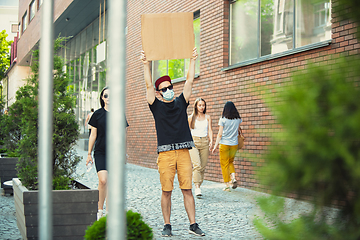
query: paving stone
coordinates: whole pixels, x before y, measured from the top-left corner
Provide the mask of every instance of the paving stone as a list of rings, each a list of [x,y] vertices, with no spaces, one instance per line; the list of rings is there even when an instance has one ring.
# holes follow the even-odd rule
[[[196,210],[196,220],[199,224],[200,228],[206,233],[206,237],[199,237],[188,233],[189,225],[189,221],[183,203],[183,198],[176,175],[175,175],[174,188],[172,195],[172,210],[171,215],[172,231],[174,236],[168,239],[262,239],[261,235],[255,230],[254,226],[248,216],[253,214],[258,209],[254,197],[262,194],[245,189],[238,188],[229,193],[222,191],[224,185],[216,182],[206,181],[202,184],[202,198],[195,198]],[[158,171],[154,169],[145,168],[131,164],[126,164],[126,208],[141,213],[143,218],[153,229],[155,239],[162,239],[161,234],[163,226],[163,220],[160,203],[161,197],[161,188]],[[98,183],[95,166],[88,174],[85,168],[80,167],[77,172],[85,176],[80,180],[87,185],[96,188]],[[77,153],[82,153],[83,159],[81,164],[85,165],[87,152],[79,148]]]
[[[13,196],[9,195],[3,196],[5,195],[0,195],[0,239],[5,240],[5,239],[14,240],[22,239],[21,235],[18,229],[16,224],[15,209],[14,200]]]
[[[203,196],[200,199],[195,197],[196,211],[196,220],[199,224],[200,228],[206,233],[206,237],[199,237],[188,233],[189,223],[183,202],[183,197],[178,183],[177,176],[175,176],[174,187],[172,195],[172,205],[171,220],[174,236],[168,239],[263,239],[261,235],[257,232],[252,222],[256,216],[262,217],[263,215],[256,203],[256,198],[265,194],[239,187],[228,192],[221,191],[225,186],[220,183],[208,181],[204,181],[201,188]],[[126,208],[140,213],[145,221],[153,228],[154,239],[162,239],[161,234],[163,226],[163,220],[160,203],[161,197],[161,188],[158,171],[155,169],[151,169],[131,164],[125,164],[126,176]],[[13,196],[6,196],[0,195],[0,239],[9,239],[13,240],[22,239],[16,224],[14,201]],[[83,157],[77,168],[78,180],[91,188],[96,189],[98,185],[98,180],[95,167],[95,164],[88,173],[85,165],[87,153],[84,149],[83,140],[80,140],[76,148],[79,155]],[[307,203],[286,199],[286,205],[288,209],[293,209],[293,211],[288,211],[288,219],[293,218],[304,212],[309,211],[310,207]]]

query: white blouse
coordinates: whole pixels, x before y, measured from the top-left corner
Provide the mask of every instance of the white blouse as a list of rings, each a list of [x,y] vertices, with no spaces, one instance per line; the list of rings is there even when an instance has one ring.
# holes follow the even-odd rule
[[[209,120],[205,119],[201,121],[195,119],[195,124],[194,129],[191,129],[191,132],[192,136],[201,137],[206,137],[208,134],[208,121]]]

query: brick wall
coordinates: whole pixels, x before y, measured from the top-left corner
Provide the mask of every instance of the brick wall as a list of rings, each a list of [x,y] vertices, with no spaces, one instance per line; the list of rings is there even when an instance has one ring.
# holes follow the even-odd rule
[[[146,92],[143,77],[143,66],[139,59],[139,54],[141,50],[140,15],[147,13],[174,12],[193,12],[200,10],[201,27],[200,38],[200,76],[196,78],[193,87],[193,93],[187,113],[192,113],[194,98],[203,97],[207,103],[207,113],[211,115],[215,141],[218,130],[218,121],[226,101],[233,101],[237,107],[243,119],[242,127],[246,138],[246,146],[235,159],[235,166],[236,174],[240,179],[241,187],[253,188],[257,186],[255,175],[257,169],[263,165],[260,154],[266,147],[268,143],[265,134],[279,128],[274,117],[261,100],[261,92],[255,89],[260,86],[265,85],[270,87],[290,80],[291,72],[297,70],[305,68],[305,64],[310,61],[331,63],[330,55],[339,53],[346,54],[355,54],[359,53],[360,46],[355,36],[357,26],[349,21],[339,19],[337,14],[332,13],[333,21],[333,42],[328,46],[295,54],[225,71],[220,70],[228,66],[229,8],[229,1],[215,0],[211,1],[169,0],[128,0],[128,19],[127,52],[128,56],[127,77],[127,118],[130,125],[127,134],[127,149],[129,156],[129,162],[151,168],[157,168],[156,138],[154,121],[146,100]],[[222,177],[218,152],[210,156],[204,177],[208,180],[223,182]],[[184,82],[175,84],[175,93],[179,94],[182,90]]]

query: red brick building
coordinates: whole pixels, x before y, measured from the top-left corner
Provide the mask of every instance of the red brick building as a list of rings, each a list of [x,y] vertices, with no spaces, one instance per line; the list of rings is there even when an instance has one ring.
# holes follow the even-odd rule
[[[141,14],[179,12],[194,12],[194,22],[195,44],[200,54],[196,64],[196,77],[193,87],[193,92],[187,112],[192,113],[194,99],[202,96],[207,102],[207,113],[211,115],[215,140],[218,129],[218,121],[226,101],[234,101],[243,119],[242,125],[246,139],[246,146],[235,159],[235,167],[241,186],[252,188],[256,186],[255,173],[262,163],[260,155],[268,143],[264,134],[278,128],[276,121],[262,101],[261,93],[256,88],[260,86],[274,86],[290,80],[291,72],[305,68],[308,61],[332,63],[331,54],[358,54],[360,46],[356,38],[356,25],[346,20],[341,20],[339,13],[334,12],[333,6],[338,5],[337,1],[324,0],[313,2],[305,0],[168,0],[128,0],[127,23],[127,110],[126,115],[130,126],[127,132],[127,149],[129,156],[128,162],[148,167],[157,168],[155,123],[147,103],[142,63],[139,59],[141,49]],[[67,72],[72,80],[69,88],[77,99],[76,114],[81,127],[81,132],[85,132],[84,120],[91,108],[99,108],[98,94],[108,81],[106,77],[107,34],[121,29],[108,29],[107,0],[100,0],[75,1],[71,0],[54,0],[54,37],[61,36],[68,37],[65,48],[58,52],[65,60]],[[32,50],[36,50],[40,39],[41,7],[43,0],[19,0],[19,12],[18,16],[19,34],[15,56],[7,73],[7,78],[2,81],[8,107],[15,99],[16,89],[24,83],[23,79],[29,75],[32,58]],[[169,74],[173,80],[176,94],[180,94],[184,83],[188,60],[171,60],[153,62],[153,80],[163,74]],[[218,152],[210,156],[205,175],[206,180],[222,181]]]
[[[256,186],[255,173],[262,163],[260,154],[266,147],[267,139],[262,135],[279,127],[274,118],[261,100],[261,92],[256,90],[257,86],[266,85],[270,87],[290,80],[291,72],[305,68],[308,61],[328,63],[331,55],[339,53],[350,54],[358,54],[360,46],[355,36],[357,25],[348,21],[342,21],[332,8],[336,1],[324,1],[312,4],[308,1],[292,1],[286,0],[262,1],[259,7],[258,1],[199,0],[195,1],[185,0],[142,0],[128,0],[127,55],[127,116],[130,126],[127,133],[127,149],[129,156],[129,162],[147,167],[156,168],[156,138],[154,121],[145,98],[146,91],[143,76],[143,67],[138,55],[142,49],[140,14],[176,12],[193,12],[196,41],[200,56],[193,88],[193,92],[188,109],[188,114],[192,112],[194,100],[199,96],[207,101],[207,113],[211,115],[215,140],[218,129],[218,121],[226,101],[233,101],[237,107],[243,120],[242,126],[246,140],[246,146],[235,159],[236,174],[240,178],[241,186],[251,188]],[[222,181],[218,152],[210,156],[205,175],[206,180]],[[155,62],[153,66],[153,81],[160,73],[166,73],[159,66],[164,63]],[[176,95],[181,93],[185,79],[180,76],[174,86]],[[167,73],[172,74],[170,67],[173,62],[167,61]],[[200,19],[199,33],[197,33],[195,22]],[[254,158],[246,157],[251,153]]]

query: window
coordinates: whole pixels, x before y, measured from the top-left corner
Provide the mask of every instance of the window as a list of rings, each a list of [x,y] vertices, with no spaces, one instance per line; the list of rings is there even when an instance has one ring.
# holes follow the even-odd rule
[[[230,14],[229,65],[258,59],[262,57],[291,50],[300,47],[311,44],[317,43],[331,39],[331,5],[330,0],[238,0],[234,0],[230,6]]]
[[[322,2],[324,3],[316,4],[314,6],[314,33],[316,34],[319,33],[320,35],[324,28],[329,28],[331,27],[330,20],[330,12],[331,10],[330,3],[326,2]]]
[[[68,90],[76,99],[76,107],[75,114],[80,123],[84,121],[88,113],[89,109],[93,108],[95,109],[99,108],[99,104],[98,97],[100,92],[107,84],[106,73],[107,75],[106,44],[106,38],[99,46],[99,19],[97,18],[83,30],[69,40],[65,42],[65,46],[57,52],[57,55],[65,57],[66,71],[69,74],[70,82],[68,86]],[[106,24],[105,26],[104,36],[106,36]],[[79,124],[82,126],[81,131],[83,131],[83,124]],[[101,53],[104,56],[97,56]]]
[[[155,80],[161,76],[165,75],[169,75],[172,80],[186,77],[187,71],[189,67],[190,59],[174,59],[172,60],[165,60],[153,61],[152,69],[153,69],[152,76],[153,74],[153,80]],[[200,64],[199,66],[200,56],[200,11],[194,12],[194,21],[193,21],[195,40],[195,45],[197,49],[199,55],[196,61],[195,66],[195,74],[199,74],[200,70]]]
[[[22,18],[22,33],[26,30],[28,23],[27,13],[26,11]]]
[[[11,32],[13,33],[17,33],[18,31],[18,24],[14,23],[16,24],[11,24]]]
[[[36,12],[36,9],[35,0],[34,0],[30,3],[29,8],[30,20],[29,18],[30,22],[34,17]]]
[[[38,0],[38,9],[39,9],[43,2],[43,0]]]

